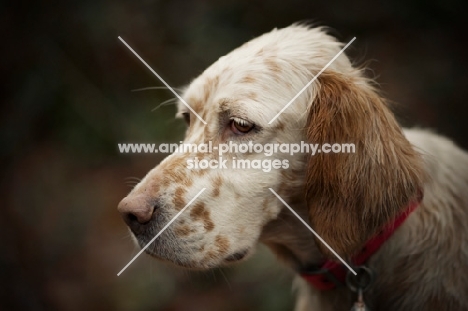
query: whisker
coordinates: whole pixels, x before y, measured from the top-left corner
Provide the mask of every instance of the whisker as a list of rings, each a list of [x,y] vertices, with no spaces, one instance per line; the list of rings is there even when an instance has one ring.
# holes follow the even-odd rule
[[[220,267],[219,271],[223,277],[229,289],[232,291],[232,287],[227,277],[223,271],[222,267],[221,269]]]
[[[136,187],[135,186],[138,184],[126,184],[128,187],[132,189]]]
[[[152,112],[158,109],[162,106],[166,104],[168,104],[172,102],[174,102],[178,100],[178,98],[173,98],[169,99],[163,102],[156,107],[151,110]]]
[[[147,87],[136,89],[131,90],[131,92],[136,92],[150,90],[169,89],[167,87],[163,86],[156,86],[152,87]],[[183,89],[173,87],[173,89],[179,91],[179,92],[183,92]]]
[[[212,279],[216,282],[217,280],[216,276],[215,269],[210,269],[209,272],[211,272]],[[206,276],[206,275],[207,274],[203,275]]]
[[[126,234],[122,235],[120,239],[123,240],[132,240],[132,237],[130,232],[128,230]]]
[[[131,176],[130,177],[126,177],[125,180],[127,181],[131,180],[135,180],[135,181],[139,182],[143,179],[137,177]]]
[[[124,181],[124,183],[132,189],[140,182],[141,182],[141,179],[137,177],[126,177]]]

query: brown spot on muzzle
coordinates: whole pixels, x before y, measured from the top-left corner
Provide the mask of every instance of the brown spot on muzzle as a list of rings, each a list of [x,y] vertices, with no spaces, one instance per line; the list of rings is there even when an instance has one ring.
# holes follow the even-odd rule
[[[187,169],[187,161],[189,158],[189,154],[183,154],[181,155],[172,155],[171,158],[168,158],[167,161],[162,164],[160,168],[163,173],[163,178],[164,182],[169,183],[183,184],[188,187],[191,186],[193,181],[191,177],[191,171]]]
[[[205,204],[202,202],[197,202],[193,208],[190,213],[191,218],[195,221],[201,220],[203,223],[204,227],[206,231],[210,231],[214,229],[214,224],[210,217],[210,212],[205,209]]]
[[[214,178],[212,183],[214,187],[212,197],[214,198],[219,196],[220,194],[220,189],[222,185],[223,181],[223,179],[219,175]]]
[[[226,255],[229,251],[229,246],[230,244],[227,238],[223,236],[219,235],[218,234],[215,238],[214,244],[214,248],[210,248],[206,253],[203,259],[205,261],[210,261],[215,260],[222,256]]]
[[[185,196],[186,192],[187,192],[185,188],[181,187],[178,187],[175,191],[173,198],[173,203],[174,207],[176,210],[180,210],[185,207],[186,203],[184,196]]]
[[[203,261],[209,261],[217,259],[217,252],[211,250],[209,251],[205,254],[205,255],[203,259]]]
[[[174,233],[178,236],[180,237],[187,236],[191,233],[194,233],[195,231],[195,229],[188,227],[190,226],[184,225],[180,225],[182,226],[179,226],[174,229]]]
[[[215,244],[217,248],[219,253],[223,254],[228,252],[229,248],[229,242],[227,238],[220,235],[217,235],[215,239]]]

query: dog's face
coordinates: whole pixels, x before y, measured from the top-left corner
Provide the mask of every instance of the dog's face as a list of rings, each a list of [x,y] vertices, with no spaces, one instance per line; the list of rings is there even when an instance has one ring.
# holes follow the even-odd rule
[[[238,144],[251,142],[262,145],[279,142],[296,142],[302,139],[306,115],[305,99],[309,92],[298,98],[296,103],[270,125],[269,121],[291,100],[310,79],[310,74],[299,74],[306,71],[291,54],[290,59],[281,58],[281,41],[273,42],[259,38],[221,58],[190,84],[182,97],[201,118],[206,121],[206,125],[181,102],[177,116],[186,120],[188,126],[184,142],[198,144],[212,144],[214,151],[210,153],[175,153],[169,156],[150,172],[118,206],[141,247],[149,242],[202,188],[207,188],[146,251],[152,255],[185,267],[198,268],[212,267],[242,259],[252,252],[264,225],[278,215],[281,205],[267,188],[272,188],[286,196],[290,188],[302,183],[292,172],[303,171],[305,163],[302,159],[293,159],[286,153],[275,153],[268,158],[262,153],[235,153],[229,152],[222,154],[223,167],[202,169],[190,168],[188,161],[201,160],[219,160],[220,154],[214,149],[221,144],[233,143]],[[232,163],[239,160],[262,161],[262,169],[234,169]],[[267,168],[274,159],[277,168]]]
[[[353,200],[352,193],[341,193],[338,185],[320,193],[320,189],[327,186],[327,178],[333,180],[334,176],[325,174],[314,163],[322,163],[324,169],[333,170],[334,166],[320,159],[308,159],[303,155],[278,152],[269,157],[262,153],[226,152],[220,156],[217,146],[231,142],[236,144],[249,143],[265,145],[275,143],[297,143],[308,138],[322,144],[333,137],[335,143],[354,138],[351,130],[333,130],[331,137],[326,136],[329,125],[320,121],[327,118],[324,111],[314,106],[316,101],[323,103],[332,97],[329,93],[341,88],[344,93],[351,93],[338,82],[327,83],[326,79],[311,85],[273,122],[269,123],[301,90],[340,49],[340,44],[320,30],[303,27],[291,27],[269,33],[253,40],[221,58],[190,84],[182,96],[198,116],[180,102],[178,116],[185,119],[188,126],[185,143],[212,144],[213,153],[194,152],[176,153],[169,156],[150,172],[119,205],[119,209],[139,244],[144,246],[205,187],[206,189],[145,251],[160,259],[191,268],[209,268],[241,260],[251,254],[265,225],[277,217],[283,206],[267,188],[272,188],[286,200],[299,190],[315,198],[303,197],[315,205],[310,217],[320,225],[330,224],[330,215],[324,215],[323,210],[330,210],[335,202],[328,202],[334,191],[344,196],[341,200]],[[339,57],[329,68],[353,78],[359,76],[359,72],[353,69],[346,57]],[[340,232],[348,242],[339,252],[348,252],[347,247],[354,247],[363,238],[352,230]],[[263,168],[244,169],[234,168],[234,162],[239,160],[258,161]],[[353,163],[341,162],[335,158],[338,168],[352,175]],[[196,160],[208,160],[219,168],[195,168]],[[340,108],[327,117],[348,117],[348,112]],[[339,248],[339,236],[335,230],[328,241]],[[357,181],[351,181],[342,188],[359,185]],[[370,137],[359,137],[364,144],[370,142]],[[337,218],[347,222],[347,212]],[[372,129],[367,129],[359,135],[367,135]],[[381,219],[371,219],[377,226]],[[357,120],[362,126],[367,121]],[[268,170],[274,159],[276,164]],[[376,173],[369,167],[369,174]],[[357,195],[361,201],[366,197]],[[207,122],[206,126],[198,117]]]

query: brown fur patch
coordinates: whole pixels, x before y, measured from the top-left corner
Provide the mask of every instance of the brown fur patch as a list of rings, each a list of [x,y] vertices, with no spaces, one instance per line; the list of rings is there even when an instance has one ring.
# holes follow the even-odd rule
[[[281,66],[275,60],[275,58],[271,57],[267,58],[266,58],[264,62],[268,69],[269,70],[274,73],[277,74],[281,73]]]
[[[288,191],[289,193],[289,188],[288,183],[287,183],[283,180],[282,180],[277,189],[277,191],[276,191],[279,196],[287,196]]]
[[[197,220],[202,218],[205,212],[205,204],[202,202],[197,202],[192,209],[190,213],[190,215],[193,220]]]
[[[193,174],[197,176],[201,177],[207,174],[209,170],[209,168],[205,169],[200,169],[200,168],[196,170],[192,170]],[[201,160],[200,157],[199,160]]]
[[[276,125],[276,129],[280,131],[283,131],[285,128],[285,124],[283,122],[279,121],[277,121]]]
[[[212,261],[218,258],[217,253],[216,251],[210,250],[205,254],[205,255],[203,259],[203,261]]]
[[[205,208],[205,204],[202,202],[197,202],[193,208],[190,213],[191,218],[195,221],[199,221],[197,220],[203,221],[204,229],[209,232],[213,230],[214,228],[214,224],[210,217],[210,212]]]
[[[213,192],[212,197],[214,198],[219,197],[220,193],[220,186],[215,184],[213,190]]]
[[[253,84],[254,83],[258,80],[257,79],[250,75],[248,75],[244,77],[239,80],[239,83]]]
[[[217,247],[218,251],[218,253],[222,254],[226,254],[229,250],[229,246],[230,244],[228,239],[227,238],[220,235],[217,235],[215,239],[215,246]]]
[[[214,198],[219,196],[220,194],[220,189],[222,185],[223,181],[224,180],[220,177],[222,176],[217,175],[213,180],[212,182],[213,186],[213,192],[212,197]]]
[[[160,190],[161,184],[159,183],[159,179],[157,179],[155,180],[150,185],[150,193],[154,194],[158,194]],[[146,187],[144,190],[146,191]]]
[[[173,202],[174,208],[177,210],[181,210],[186,204],[184,197],[186,193],[186,192],[185,188],[181,187],[179,187],[174,191]]]
[[[166,178],[166,171],[163,170],[162,177],[159,182],[160,187],[166,188],[171,184],[171,180],[170,178]]]
[[[180,237],[186,236],[190,234],[191,233],[195,232],[195,230],[186,225],[182,225],[175,228],[174,231],[175,235],[179,236]]]
[[[188,155],[182,155],[177,157],[173,157],[168,161],[164,162],[161,166],[162,172],[162,178],[160,178],[158,182],[163,188],[167,188],[171,184],[175,184],[183,186],[187,189],[193,185],[193,179],[190,175],[187,169],[187,165]]]
[[[191,106],[195,111],[200,110],[202,109],[203,105],[203,100],[198,99],[194,97],[191,97],[186,100],[187,104]],[[191,116],[191,120],[193,116],[195,119],[196,117],[197,116],[192,115]]]
[[[373,235],[385,224],[395,217],[415,198],[422,187],[423,164],[420,156],[413,148],[403,135],[393,116],[382,100],[369,86],[360,84],[337,73],[326,72],[319,77],[320,89],[310,108],[306,132],[307,141],[320,144],[329,143],[354,143],[356,147],[356,154],[328,154],[320,153],[311,158],[307,166],[306,196],[310,209],[310,220],[315,230],[340,255],[352,255]],[[321,249],[328,254],[326,248]]]
[[[188,176],[187,174],[187,178],[184,178],[181,182],[182,185],[187,188],[191,187],[193,183],[193,179]]]
[[[211,231],[213,230],[215,225],[214,225],[213,221],[209,218],[204,220],[204,227],[207,232]]]

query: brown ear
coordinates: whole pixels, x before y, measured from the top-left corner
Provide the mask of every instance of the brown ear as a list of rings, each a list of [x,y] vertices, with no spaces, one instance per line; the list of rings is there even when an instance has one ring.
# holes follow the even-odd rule
[[[359,78],[360,83],[356,83],[355,78],[349,78],[337,73],[324,72],[318,79],[320,85],[309,112],[306,132],[306,136],[310,143],[355,143],[355,154],[335,153],[318,153],[310,158],[307,164],[306,183],[306,197],[309,207],[311,224],[318,234],[339,254],[343,256],[353,255],[362,248],[364,243],[407,207],[410,202],[416,199],[422,186],[424,174],[422,160],[404,136],[393,115],[384,102],[364,79]],[[329,251],[318,242],[323,252],[329,255]]]

